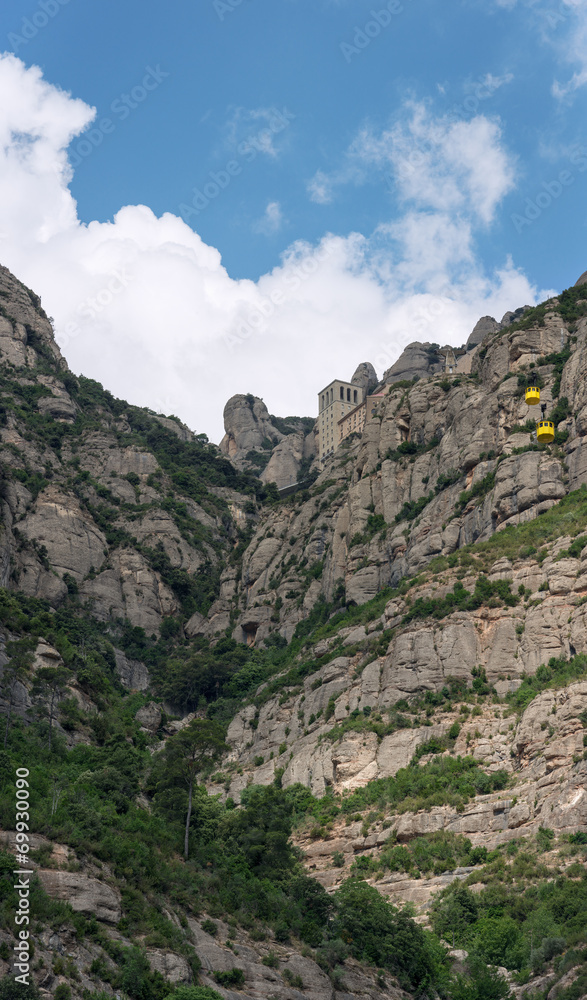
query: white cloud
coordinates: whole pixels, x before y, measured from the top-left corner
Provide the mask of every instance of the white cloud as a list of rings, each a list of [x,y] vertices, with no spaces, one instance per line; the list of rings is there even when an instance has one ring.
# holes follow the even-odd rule
[[[284,221],[282,209],[280,203],[276,201],[269,202],[262,217],[253,224],[253,231],[260,234],[268,236],[275,234],[281,229]]]
[[[373,168],[393,182],[399,199],[433,211],[466,212],[484,223],[490,223],[501,200],[514,188],[515,160],[504,147],[498,122],[480,114],[466,121],[454,121],[451,114],[435,118],[423,102],[407,102],[400,117],[388,128],[378,131],[368,125],[361,129],[347,150],[342,166],[329,176],[320,170],[309,184],[311,199],[324,204],[332,200],[334,189],[349,183],[362,184],[373,177]],[[509,75],[499,78],[488,75],[481,82],[483,87],[496,88],[509,80]]]
[[[4,237],[0,245],[2,262],[41,295],[47,312],[55,317],[58,340],[72,369],[97,379],[119,396],[163,412],[175,412],[191,426],[218,441],[222,433],[222,407],[231,394],[248,391],[263,397],[272,413],[315,413],[316,391],[334,376],[349,377],[359,361],[373,360],[380,373],[394,361],[405,344],[416,339],[461,344],[481,314],[502,315],[507,309],[536,300],[536,291],[510,261],[494,274],[486,275],[475,255],[474,230],[491,218],[511,179],[511,164],[502,147],[497,127],[484,120],[455,131],[420,115],[418,128],[429,142],[414,179],[408,171],[413,112],[391,138],[366,133],[364,146],[373,157],[379,148],[396,171],[405,205],[402,217],[383,225],[372,235],[324,236],[316,248],[300,242],[291,246],[278,266],[255,282],[230,278],[217,250],[207,245],[180,218],[168,213],[158,219],[147,206],[123,206],[112,221],[81,224],[68,186],[72,176],[65,152],[68,142],[92,121],[93,110],[45,82],[38,68],[27,69],[13,56],[0,56],[0,87],[4,97],[0,111],[0,214]],[[483,144],[482,164],[475,162]]]
[[[379,134],[369,127],[364,128],[351,145],[349,155],[350,159],[390,172],[401,199],[435,211],[465,212],[487,224],[491,221],[501,200],[514,186],[515,169],[513,159],[503,146],[498,123],[480,114],[470,120],[453,122],[449,117],[434,118],[423,103],[409,103],[406,109],[407,115]]]

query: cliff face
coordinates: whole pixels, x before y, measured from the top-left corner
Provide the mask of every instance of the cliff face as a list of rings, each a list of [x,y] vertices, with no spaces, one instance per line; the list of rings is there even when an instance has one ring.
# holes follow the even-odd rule
[[[572,335],[554,305],[537,324],[495,333],[488,346],[477,354],[473,376],[436,376],[415,383],[411,388],[391,388],[360,438],[339,449],[312,489],[265,516],[245,553],[240,583],[225,577],[222,599],[238,600],[240,617],[237,628],[258,623],[263,638],[272,615],[268,607],[279,597],[281,633],[288,639],[320,595],[329,601],[342,582],[348,602],[364,603],[375,596],[379,590],[421,570],[433,556],[449,555],[465,545],[491,537],[494,532],[536,516],[586,481],[587,469],[582,445],[587,414],[584,372],[587,365],[586,321],[580,318]],[[542,397],[551,411],[559,398],[567,400],[559,413],[558,434],[566,439],[563,445],[540,450],[525,423],[532,415],[523,398],[524,371],[536,371],[544,382]],[[561,351],[561,328],[564,342],[573,336],[558,387],[555,361],[537,366],[537,360]],[[320,573],[309,582],[307,568],[321,563]],[[553,399],[553,386],[560,394]]]
[[[175,420],[115,400],[99,385],[68,372],[37,298],[4,269],[0,271],[0,459],[2,467],[0,707],[17,746],[26,725],[41,769],[50,696],[39,681],[65,670],[53,725],[58,746],[37,795],[57,797],[33,844],[40,880],[51,901],[67,899],[74,913],[98,918],[82,939],[66,921],[37,933],[38,979],[48,995],[61,983],[114,993],[137,944],[156,984],[193,982],[199,961],[203,982],[231,1000],[231,983],[244,986],[246,996],[298,998],[301,981],[317,1000],[403,995],[396,982],[354,962],[338,939],[324,952],[317,936],[274,916],[291,886],[285,879],[266,907],[235,904],[248,854],[220,869],[224,845],[263,843],[264,816],[252,830],[237,832],[249,785],[292,792],[299,822],[294,837],[307,869],[330,893],[357,872],[397,905],[410,901],[425,924],[436,895],[458,878],[479,892],[521,844],[557,843],[562,850],[546,873],[551,881],[574,877],[569,835],[587,834],[587,490],[587,304],[578,285],[540,307],[478,322],[470,341],[471,372],[446,377],[423,344],[387,380],[386,394],[360,437],[352,436],[308,487],[279,501],[264,482],[285,486],[306,476],[316,455],[312,419],[270,417],[261,399],[238,395],[227,403],[221,451]],[[161,751],[191,720],[207,716],[226,723],[229,749],[195,796],[194,866],[180,866],[175,836],[184,819],[184,786],[149,777]],[[453,795],[384,797],[393,777],[465,759],[480,781]],[[435,871],[390,865],[389,849],[435,842],[469,843],[462,864],[440,858]],[[528,377],[538,385],[558,432],[553,446],[537,446],[522,393]],[[480,868],[474,848],[500,851],[495,868]],[[374,371],[365,363],[354,374],[355,385],[373,387]],[[153,925],[146,930],[139,915],[147,905]],[[7,820],[1,842],[14,846]],[[100,842],[100,822],[111,840]]]
[[[254,507],[254,488],[217,454],[178,421],[159,417],[117,401],[90,380],[76,379],[68,370],[53,339],[52,328],[37,299],[4,268],[0,272],[0,356],[2,363],[2,425],[0,429],[0,456],[3,470],[0,582],[57,606],[73,591],[101,618],[125,618],[150,634],[157,632],[164,616],[179,613],[187,592],[214,576],[246,519],[245,504]],[[242,495],[243,485],[253,496]]]
[[[318,794],[347,792],[406,768],[420,743],[446,735],[455,721],[463,723],[453,752],[471,755],[489,769],[504,769],[516,776],[516,804],[497,795],[460,813],[444,808],[422,815],[391,817],[367,836],[358,836],[359,824],[336,831],[327,841],[308,845],[313,868],[323,856],[325,885],[337,884],[346,874],[330,868],[331,853],[341,849],[349,861],[387,840],[390,822],[399,840],[445,828],[490,845],[535,832],[541,824],[560,832],[587,828],[587,802],[583,794],[583,725],[578,718],[587,707],[585,682],[541,695],[517,718],[507,707],[482,711],[474,722],[454,711],[384,736],[368,725],[365,710],[385,716],[397,702],[438,691],[455,678],[466,684],[480,667],[502,700],[552,657],[565,659],[587,651],[584,513],[579,514],[576,500],[556,514],[560,500],[587,483],[585,460],[587,321],[579,315],[566,321],[564,304],[554,299],[544,308],[503,330],[489,331],[471,377],[433,377],[388,393],[377,417],[348,449],[341,448],[308,494],[299,496],[264,518],[243,558],[242,580],[231,585],[241,615],[234,635],[256,634],[258,642],[276,628],[289,640],[319,601],[332,602],[339,591],[345,594],[346,605],[358,604],[355,622],[306,647],[298,659],[321,664],[309,677],[247,707],[232,721],[228,734],[241,772],[230,780],[230,794],[237,797],[249,781],[270,782],[279,767],[284,785],[301,782]],[[456,586],[474,592],[480,573],[490,584],[506,580],[514,597],[511,608],[491,599],[476,610],[445,611],[440,622],[409,614],[414,604],[431,601],[431,615]],[[543,384],[542,397],[557,422],[557,445],[540,449],[526,424],[529,413],[522,396],[527,372]],[[416,578],[408,593],[377,603],[380,590]],[[531,525],[543,514],[544,544]],[[352,721],[358,712],[365,725],[354,733]]]

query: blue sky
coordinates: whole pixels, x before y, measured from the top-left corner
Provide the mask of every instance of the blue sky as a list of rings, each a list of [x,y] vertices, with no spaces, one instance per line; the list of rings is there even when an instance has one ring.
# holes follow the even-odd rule
[[[502,312],[572,283],[587,266],[585,240],[587,16],[585,0],[251,0],[173,0],[167,3],[103,0],[15,0],[0,15],[0,47],[11,53],[0,67],[4,143],[0,259],[41,292],[72,370],[98,378],[122,396],[180,416],[219,439],[223,403],[235,391],[262,395],[273,412],[313,412],[315,392],[333,377],[348,377],[360,360],[373,360],[381,375],[406,343],[416,339],[461,343],[480,314]],[[204,372],[206,384],[195,397],[193,387]]]

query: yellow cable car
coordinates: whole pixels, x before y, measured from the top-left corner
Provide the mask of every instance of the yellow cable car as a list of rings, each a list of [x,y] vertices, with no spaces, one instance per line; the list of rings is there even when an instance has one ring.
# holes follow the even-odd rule
[[[530,386],[525,389],[525,401],[527,405],[536,405],[540,403],[540,391],[539,387]]]
[[[538,443],[549,444],[553,442],[555,438],[555,429],[553,421],[542,420],[537,423],[537,431],[536,429]]]

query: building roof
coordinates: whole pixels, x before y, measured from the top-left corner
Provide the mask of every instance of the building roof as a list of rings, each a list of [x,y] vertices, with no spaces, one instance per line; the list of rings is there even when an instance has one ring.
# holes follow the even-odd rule
[[[350,388],[357,389],[358,387],[351,382],[347,380],[343,380],[341,379],[335,378],[326,386],[318,392],[318,396],[323,392],[324,392],[336,383],[341,383]]]

